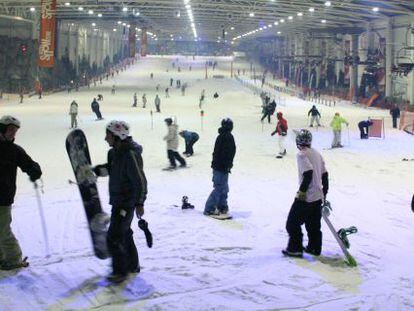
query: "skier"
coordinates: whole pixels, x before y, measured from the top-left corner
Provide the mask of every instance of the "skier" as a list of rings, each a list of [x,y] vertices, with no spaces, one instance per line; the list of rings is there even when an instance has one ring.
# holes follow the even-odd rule
[[[269,125],[271,122],[271,117],[274,113],[276,109],[276,102],[273,100],[271,103],[269,97],[266,97],[265,103],[262,109],[263,115],[261,119],[262,122],[267,116],[268,121]]]
[[[147,108],[146,107],[147,100],[145,92],[142,97],[143,107],[143,108]]]
[[[14,201],[16,190],[16,183],[17,167],[30,176],[30,181],[34,182],[41,177],[42,173],[41,169],[38,163],[34,162],[26,153],[24,149],[14,143],[16,134],[21,125],[20,121],[13,117],[7,115],[0,118],[0,270],[10,270],[28,266],[28,262],[22,259],[22,252],[18,242],[13,233],[10,226],[12,220],[11,211],[11,207]]]
[[[397,119],[400,118],[400,111],[399,107],[395,104],[393,108],[390,109],[390,113],[392,117],[393,127],[393,128],[397,128]]]
[[[114,95],[116,91],[115,85],[113,85],[111,90],[111,94],[113,94]]]
[[[176,168],[176,160],[180,163],[180,167],[186,167],[186,162],[180,155],[177,151],[178,147],[178,137],[177,130],[178,132],[178,127],[175,123],[174,125],[172,118],[167,118],[164,120],[168,128],[168,132],[164,139],[167,143],[167,152],[168,158],[170,162],[170,166],[167,168],[172,170]]]
[[[157,110],[155,111],[160,113],[161,111],[160,112],[160,107],[161,101],[158,95],[159,94],[157,94],[154,100],[155,105],[156,109]]]
[[[279,148],[279,154],[276,158],[282,158],[285,154],[286,156],[286,149],[284,143],[285,137],[287,136],[287,132],[288,128],[287,122],[283,117],[283,116],[282,112],[278,112],[277,115],[278,123],[277,123],[275,131],[271,132],[271,136],[273,136],[278,133],[279,140],[278,138]]]
[[[297,156],[297,161],[299,177],[299,188],[287,218],[286,227],[289,237],[287,248],[281,251],[285,255],[295,257],[302,257],[303,251],[316,256],[320,256],[322,244],[321,219],[322,215],[321,210],[322,201],[326,199],[329,186],[328,175],[323,158],[320,153],[311,147],[312,139],[312,135],[310,131],[303,129],[296,135],[296,145],[299,150]],[[304,223],[308,236],[308,245],[304,248],[302,244],[303,235],[300,227]]]
[[[91,102],[91,107],[92,111],[96,114],[97,118],[97,120],[101,120],[103,119],[100,111],[100,107],[98,101],[97,103],[96,98],[94,98],[92,104]]]
[[[170,78],[170,87],[174,86],[173,85],[173,78]]]
[[[186,96],[185,95],[186,84],[184,83],[181,87],[181,92],[182,96]]]
[[[165,97],[167,98],[171,97],[169,95],[169,89],[168,86],[165,90]]]
[[[359,122],[358,125],[358,127],[360,131],[360,138],[363,139],[368,139],[368,135],[369,127],[372,126],[373,123],[369,117],[368,120],[364,120]]]
[[[112,205],[111,216],[107,239],[108,248],[112,258],[112,273],[106,278],[113,283],[120,283],[127,279],[129,273],[140,273],[140,268],[137,250],[133,238],[133,232],[130,227],[134,214],[134,209],[137,217],[141,217],[144,213],[144,203],[146,199],[147,191],[147,181],[143,169],[142,146],[135,142],[129,134],[129,126],[126,122],[113,120],[107,125],[105,139],[111,148],[108,152],[108,163],[95,166],[94,171],[96,175],[101,177],[109,175],[109,189],[110,205]]]
[[[214,189],[209,196],[205,204],[204,215],[208,216],[213,215],[228,214],[229,209],[227,199],[229,190],[228,181],[230,171],[233,166],[233,160],[236,153],[236,147],[234,138],[232,134],[233,124],[232,120],[230,118],[226,118],[221,121],[221,126],[218,130],[219,134],[216,139],[213,154],[212,166],[213,172],[213,176],[212,180]]]
[[[311,109],[308,112],[308,118],[311,114],[311,121],[309,126],[312,127],[313,127],[314,121],[316,120],[318,126],[322,126],[320,124],[320,118],[321,116],[318,110],[314,104]]]
[[[134,102],[132,106],[133,107],[137,107],[137,93],[135,92],[133,96],[133,100]]]
[[[341,137],[342,123],[345,123],[348,128],[349,124],[345,119],[341,117],[339,113],[335,113],[335,115],[333,119],[330,124],[331,127],[333,131],[333,137],[332,148],[342,148],[343,146],[341,143]]]
[[[184,138],[186,146],[186,150],[182,153],[188,157],[193,155],[194,151],[193,150],[193,145],[199,140],[199,136],[196,132],[186,131],[188,130],[184,130],[180,132],[179,131],[179,135]]]
[[[203,89],[200,96],[199,104],[199,108],[201,109],[204,102],[205,96],[205,90]]]
[[[76,101],[73,101],[70,106],[70,110],[69,113],[71,117],[71,129],[73,128],[77,128],[78,124],[77,121],[78,107],[78,103],[77,105]]]

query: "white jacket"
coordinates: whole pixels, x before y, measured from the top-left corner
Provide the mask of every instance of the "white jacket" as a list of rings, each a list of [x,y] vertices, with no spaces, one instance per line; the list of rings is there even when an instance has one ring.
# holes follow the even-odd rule
[[[168,132],[164,139],[167,143],[167,150],[170,150],[177,151],[178,147],[178,126],[174,124],[168,126]]]
[[[76,103],[71,103],[70,108],[70,112],[68,113],[73,114],[78,114],[78,104]]]

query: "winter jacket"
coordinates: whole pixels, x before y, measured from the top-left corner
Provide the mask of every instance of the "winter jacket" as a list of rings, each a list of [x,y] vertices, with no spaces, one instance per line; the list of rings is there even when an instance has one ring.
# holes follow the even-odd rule
[[[281,116],[282,117],[278,117],[278,122],[275,129],[274,133],[278,134],[282,136],[286,136],[288,128],[287,121]]]
[[[310,115],[314,116],[318,116],[321,117],[321,116],[319,112],[316,107],[312,107],[308,112],[308,116]]]
[[[330,125],[334,132],[335,131],[341,131],[342,127],[342,123],[346,123],[348,126],[348,124],[347,120],[338,115],[338,117],[336,114],[330,124]]]
[[[233,160],[236,153],[236,147],[233,135],[231,134],[231,130],[222,127],[218,129],[219,134],[216,140],[213,154],[213,158],[211,167],[215,170],[227,173],[229,173],[233,165]]]
[[[373,122],[369,120],[363,120],[365,121],[361,121],[358,123],[358,127],[367,127],[372,126]]]
[[[199,139],[199,135],[197,133],[189,131],[183,130],[180,134],[185,140],[187,142],[197,141]]]
[[[172,124],[168,126],[168,132],[164,139],[167,143],[167,150],[170,150],[177,151],[178,147],[178,127],[176,124]]]
[[[28,156],[23,148],[10,141],[6,141],[0,133],[0,206],[8,206],[13,204],[16,191],[16,184],[17,166],[24,172],[28,174],[32,180],[38,179],[42,174],[39,164],[35,162]]]
[[[267,112],[271,115],[273,115],[276,109],[277,104],[276,103],[274,100],[272,102],[268,103],[267,108]]]
[[[159,97],[156,97],[154,101],[155,105],[158,106],[160,105],[161,101]]]
[[[110,204],[113,206],[119,206],[125,208],[132,208],[139,205],[143,206],[146,199],[147,191],[147,181],[143,169],[142,146],[138,144],[129,137],[126,140],[121,142],[119,146],[111,148],[108,152],[108,162],[106,166],[109,173],[109,186]]]
[[[397,119],[395,118],[400,118],[400,109],[397,107],[393,107],[395,108],[390,109],[390,113],[392,116],[392,118]]]
[[[76,103],[72,103],[70,106],[70,112],[68,113],[72,114],[76,114],[74,115],[78,114],[78,104]]]
[[[91,108],[93,112],[94,110],[94,112],[99,110],[99,103],[95,100],[91,103]]]

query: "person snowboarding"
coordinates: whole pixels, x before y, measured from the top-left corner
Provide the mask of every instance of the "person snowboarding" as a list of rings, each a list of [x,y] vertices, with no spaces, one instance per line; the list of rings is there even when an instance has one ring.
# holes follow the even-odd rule
[[[160,113],[161,111],[160,112],[160,107],[161,101],[158,95],[159,94],[157,94],[154,100],[155,105],[156,109],[156,112]]]
[[[186,146],[186,150],[182,153],[188,157],[193,155],[194,151],[193,150],[193,145],[199,140],[199,136],[196,132],[186,131],[188,130],[184,130],[180,132],[179,131],[179,135],[184,138]]]
[[[321,116],[318,110],[314,104],[311,109],[308,112],[308,117],[311,116],[311,119],[309,127],[313,127],[314,122],[315,122],[316,120],[317,126],[321,126],[320,122],[320,118]]]
[[[91,102],[91,107],[92,111],[96,114],[97,120],[101,120],[103,119],[100,111],[100,107],[98,101],[97,103],[96,98],[94,98],[92,104]]]
[[[132,106],[133,107],[137,107],[137,93],[135,92],[133,96],[133,102],[134,102]]]
[[[142,97],[143,107],[144,108],[146,108],[147,100],[145,92]]]
[[[335,113],[335,115],[333,119],[330,124],[331,129],[332,127],[333,133],[333,137],[332,148],[342,148],[343,146],[341,143],[341,139],[342,123],[345,123],[348,128],[349,124],[345,119],[341,117],[339,113]]]
[[[168,133],[167,134],[164,138],[167,144],[167,152],[168,158],[170,162],[170,166],[167,169],[172,170],[176,168],[176,160],[180,163],[180,167],[186,167],[186,162],[180,155],[177,151],[178,147],[178,127],[175,123],[174,125],[172,118],[167,118],[164,120],[166,124],[168,129]]]
[[[358,127],[360,131],[360,138],[363,139],[368,139],[369,127],[372,126],[373,123],[369,117],[367,120],[360,121],[358,124]]]
[[[144,204],[147,194],[147,180],[143,169],[142,146],[135,142],[129,134],[129,126],[126,122],[113,120],[107,124],[105,140],[111,148],[108,152],[108,162],[94,167],[95,174],[100,177],[109,176],[109,189],[110,205],[112,205],[111,216],[107,239],[108,249],[112,259],[112,272],[107,278],[110,282],[119,283],[127,279],[129,273],[140,273],[140,268],[138,254],[133,238],[133,232],[130,227],[134,216],[134,210],[139,219],[144,213]]]
[[[78,110],[78,103],[77,105],[76,101],[72,101],[71,106],[70,104],[70,109],[69,113],[71,117],[71,129],[73,128],[77,128],[78,124],[77,120]]]
[[[393,128],[397,128],[397,119],[400,118],[400,111],[399,107],[395,104],[394,103],[394,107],[390,109],[390,113],[392,117]]]
[[[219,135],[216,139],[213,153],[213,157],[211,166],[213,170],[213,190],[210,194],[205,204],[204,215],[209,216],[218,216],[223,215],[223,217],[229,217],[228,214],[229,209],[227,200],[229,189],[228,182],[229,174],[233,166],[233,162],[236,152],[236,146],[234,138],[232,134],[233,126],[233,122],[230,118],[226,118],[221,121],[221,126],[218,130]]]
[[[296,145],[298,149],[297,161],[299,180],[299,187],[287,218],[286,225],[286,229],[289,236],[288,245],[282,252],[284,255],[294,257],[302,257],[304,251],[310,254],[317,256],[321,255],[322,243],[321,220],[322,216],[321,211],[322,202],[326,199],[329,187],[328,173],[326,169],[324,160],[319,152],[311,147],[312,139],[312,135],[310,131],[303,129],[296,135]],[[302,243],[303,237],[301,227],[304,223],[308,237],[308,245],[304,248]]]
[[[278,122],[276,126],[276,130],[271,133],[271,137],[278,133],[279,154],[276,158],[281,158],[286,155],[286,150],[284,142],[287,135],[287,133],[288,127],[287,122],[283,117],[283,116],[282,112],[278,112],[277,115]]]
[[[12,116],[6,115],[0,118],[0,270],[10,270],[29,266],[28,263],[22,256],[22,251],[18,242],[11,229],[12,216],[11,211],[12,206],[16,192],[16,186],[17,166],[29,176],[31,182],[35,182],[41,177],[42,173],[40,166],[28,156],[24,149],[18,145],[14,143],[16,134],[21,126],[20,121]]]

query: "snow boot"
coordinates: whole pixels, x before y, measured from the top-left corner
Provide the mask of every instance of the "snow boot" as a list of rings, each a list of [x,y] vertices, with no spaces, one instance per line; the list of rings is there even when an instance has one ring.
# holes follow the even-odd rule
[[[13,262],[15,263],[10,262],[2,261],[0,266],[0,270],[4,270],[6,271],[11,270],[28,267],[29,266],[29,262],[27,262],[28,257],[24,257],[22,261],[18,262]]]
[[[112,283],[118,284],[123,282],[128,279],[128,274],[125,275],[121,274],[117,274],[111,273],[107,278],[108,281]]]
[[[282,251],[283,255],[290,257],[301,258],[303,257],[303,253],[300,251],[294,252],[287,250],[289,249],[285,249],[283,250]]]

